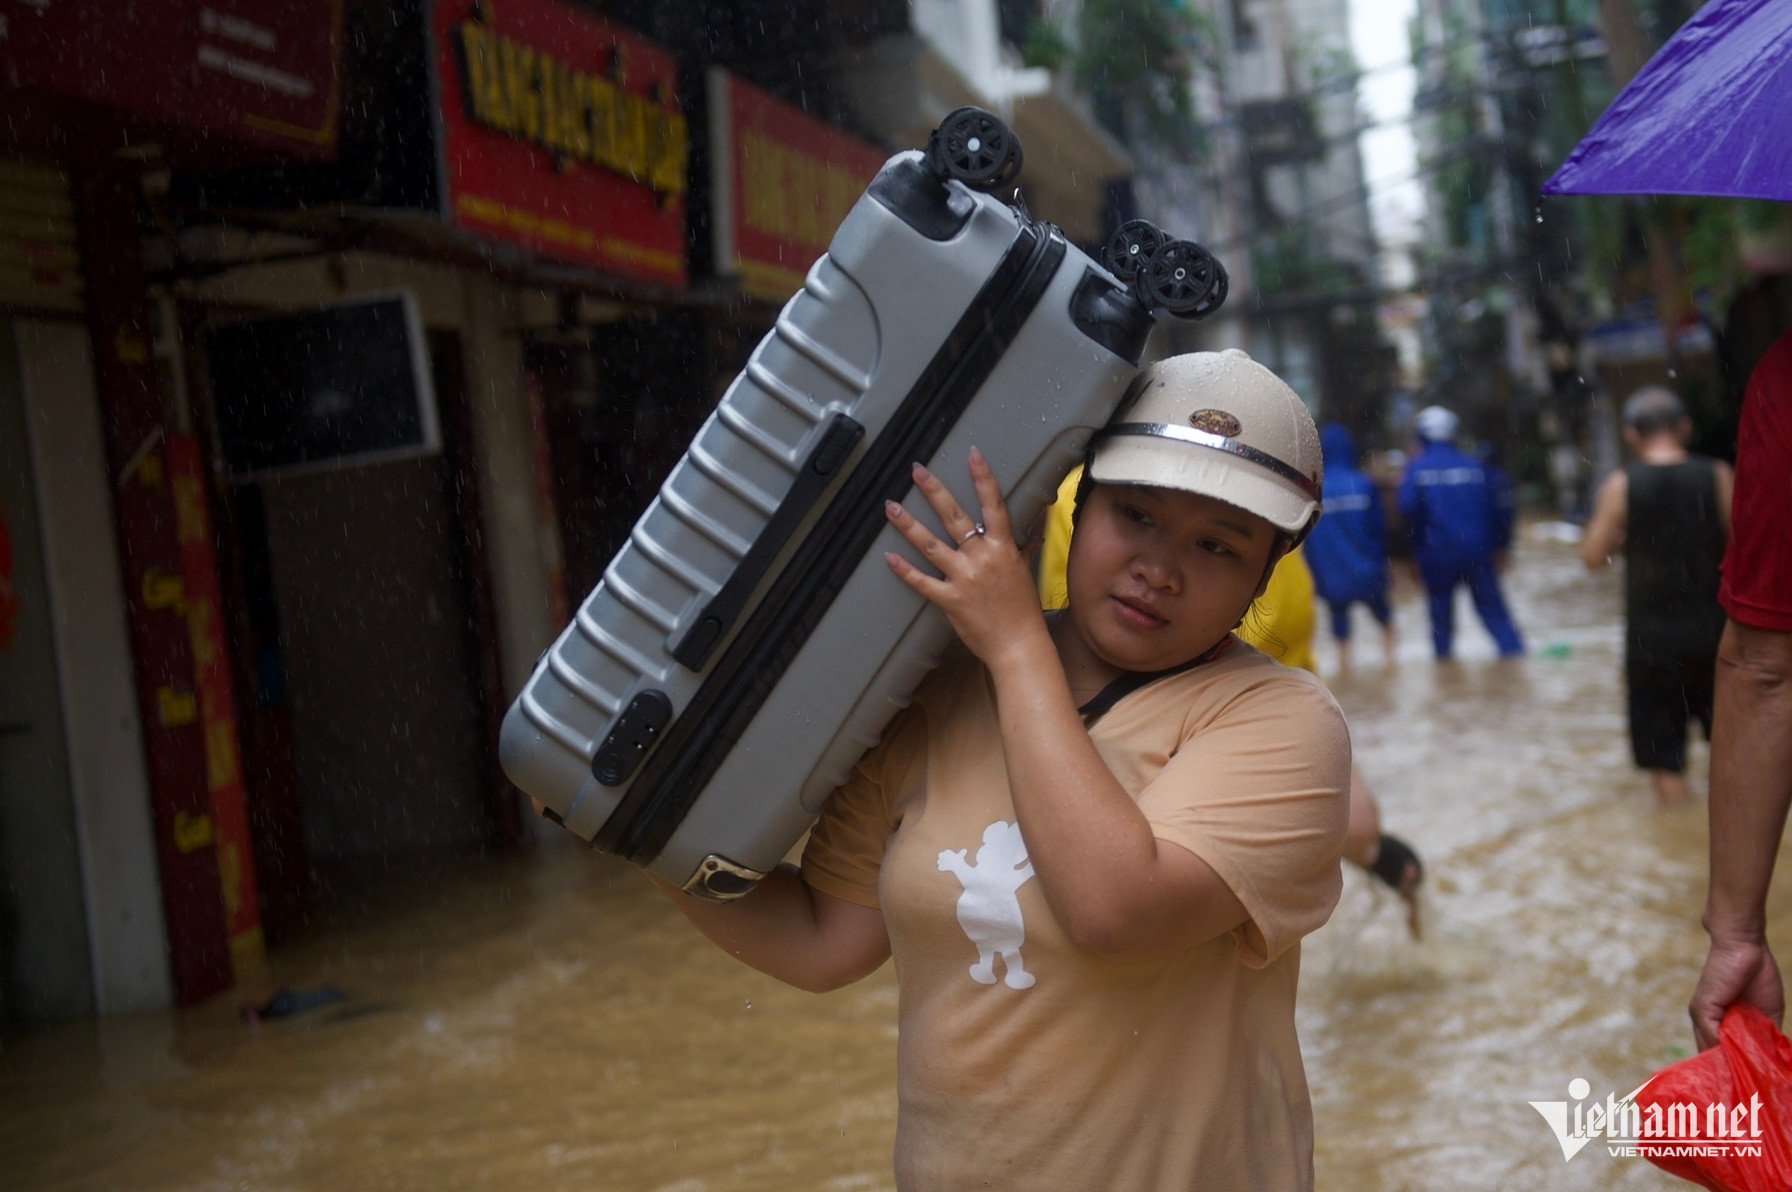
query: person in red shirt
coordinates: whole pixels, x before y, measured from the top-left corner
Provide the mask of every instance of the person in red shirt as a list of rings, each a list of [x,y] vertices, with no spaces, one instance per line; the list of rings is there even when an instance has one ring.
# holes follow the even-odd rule
[[[1750,379],[1739,426],[1731,537],[1725,558],[1719,598],[1728,617],[1718,655],[1710,769],[1710,886],[1704,921],[1711,945],[1689,1008],[1700,1049],[1715,1045],[1724,1012],[1735,1003],[1748,1003],[1780,1022],[1785,1012],[1780,970],[1766,940],[1766,899],[1792,795],[1792,332],[1771,347]]]

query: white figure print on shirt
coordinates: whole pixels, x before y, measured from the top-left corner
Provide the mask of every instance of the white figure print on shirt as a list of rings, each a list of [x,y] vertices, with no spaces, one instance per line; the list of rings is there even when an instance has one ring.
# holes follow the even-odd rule
[[[941,851],[937,860],[940,871],[954,875],[964,888],[956,907],[958,921],[978,951],[978,962],[968,969],[972,980],[984,985],[996,984],[995,959],[999,954],[1005,969],[1004,983],[1011,989],[1024,990],[1035,984],[1035,976],[1025,971],[1020,949],[1026,934],[1017,890],[1035,875],[1018,825],[998,820],[986,829],[974,864],[967,863],[965,849]]]

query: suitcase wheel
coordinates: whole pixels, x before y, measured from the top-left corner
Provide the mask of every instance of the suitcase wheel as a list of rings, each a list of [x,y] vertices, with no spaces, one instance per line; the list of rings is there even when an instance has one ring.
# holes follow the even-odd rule
[[[1122,282],[1132,282],[1143,268],[1151,253],[1168,241],[1168,235],[1148,220],[1136,219],[1122,224],[1110,238],[1103,251],[1102,264]]]
[[[1229,277],[1224,267],[1215,258],[1213,265],[1215,272],[1215,284],[1208,298],[1189,312],[1185,317],[1194,320],[1204,319],[1218,309],[1226,300],[1229,288]]]
[[[1013,180],[1019,173],[1023,159],[1020,141],[997,116],[976,107],[964,107],[951,112],[930,137],[927,158],[931,172],[942,179],[955,179],[977,190],[992,191]]]
[[[1164,310],[1179,317],[1198,319],[1211,314],[1224,302],[1229,284],[1225,270],[1207,250],[1191,240],[1170,240],[1150,252],[1143,267],[1134,278],[1135,291],[1141,302],[1150,307]]]

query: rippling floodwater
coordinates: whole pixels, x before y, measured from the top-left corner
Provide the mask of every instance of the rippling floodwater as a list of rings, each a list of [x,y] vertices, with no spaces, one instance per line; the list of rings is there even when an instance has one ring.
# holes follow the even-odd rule
[[[300,1017],[245,1026],[227,1005],[46,1029],[0,1045],[0,1184],[8,1187],[307,1188],[509,1187],[722,1192],[729,1189],[887,1189],[894,1110],[894,980],[889,968],[843,993],[811,998],[745,970],[699,939],[632,870],[577,849],[570,839],[520,857],[447,865],[387,882],[323,914],[311,938],[276,955],[279,978],[296,988],[335,983],[350,1000]],[[1464,661],[1437,668],[1414,594],[1401,597],[1402,658],[1389,670],[1366,639],[1356,675],[1335,682],[1387,827],[1414,842],[1429,865],[1428,937],[1412,944],[1391,896],[1351,871],[1335,918],[1306,945],[1300,1019],[1316,1110],[1321,1189],[1613,1189],[1682,1187],[1644,1162],[1589,1147],[1568,1164],[1528,1100],[1564,1099],[1571,1078],[1620,1095],[1691,1048],[1683,1007],[1703,956],[1704,834],[1702,746],[1694,805],[1663,812],[1629,762],[1622,725],[1617,578],[1584,576],[1569,546],[1532,542],[1508,583],[1533,656],[1502,664],[1470,614],[1459,632]],[[1772,918],[1777,939],[1792,925],[1792,879],[1782,879]]]

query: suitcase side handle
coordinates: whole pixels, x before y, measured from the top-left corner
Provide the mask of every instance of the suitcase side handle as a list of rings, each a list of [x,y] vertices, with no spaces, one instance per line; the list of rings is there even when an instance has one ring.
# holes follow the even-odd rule
[[[802,464],[795,481],[732,574],[693,621],[667,643],[670,656],[692,672],[701,672],[726,634],[746,610],[750,598],[803,521],[828,490],[866,431],[864,426],[845,414],[837,411]]]

